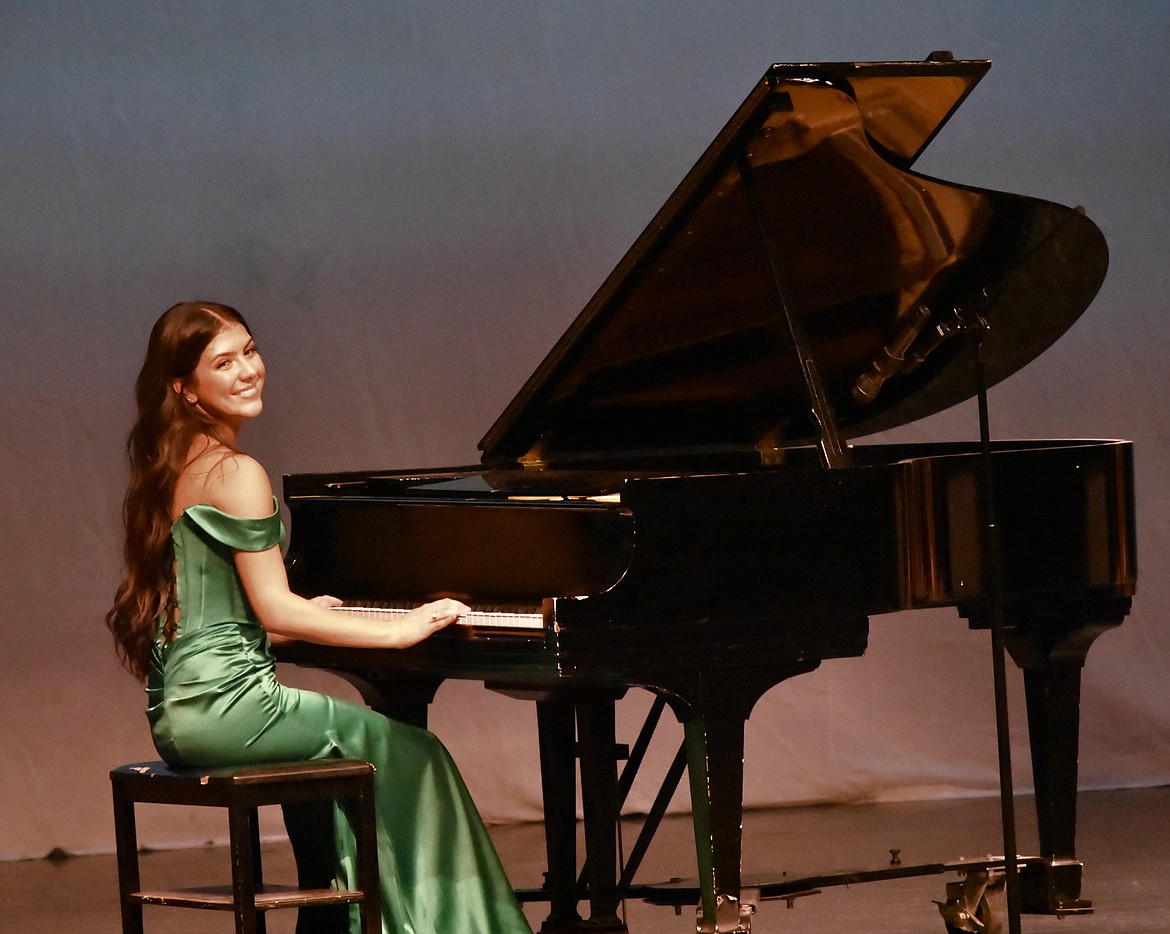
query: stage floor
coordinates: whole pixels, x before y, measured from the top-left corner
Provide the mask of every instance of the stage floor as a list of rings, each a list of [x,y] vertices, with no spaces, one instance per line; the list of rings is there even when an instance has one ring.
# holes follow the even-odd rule
[[[744,825],[744,875],[777,880],[833,870],[879,869],[889,863],[891,849],[897,849],[903,864],[945,862],[962,857],[977,858],[1002,849],[997,799],[965,800],[781,809],[746,813]],[[1093,913],[1063,918],[1024,915],[1021,929],[1032,934],[1132,934],[1170,931],[1170,907],[1165,884],[1170,875],[1170,788],[1081,793],[1078,854],[1085,864],[1084,895],[1093,900]],[[7,934],[118,934],[116,863],[111,855],[0,863],[0,927]],[[945,883],[958,877],[947,874],[829,888],[797,900],[790,910],[783,901],[762,902],[752,924],[753,934],[824,934],[857,931],[869,934],[942,934],[945,929],[933,901],[945,901]],[[143,854],[143,883],[157,887],[226,881],[226,849],[216,847]],[[639,872],[638,882],[655,882],[675,876],[693,876],[691,827],[687,818],[668,818]],[[537,886],[543,867],[543,826],[527,824],[491,828],[511,880],[518,886]],[[146,934],[228,934],[234,929],[228,913],[146,907]],[[631,934],[690,934],[695,930],[693,913],[631,902],[624,907]],[[291,856],[285,843],[266,845],[266,875],[272,882],[292,881]],[[1035,851],[1031,798],[1017,800],[1019,849],[1025,855]],[[293,932],[296,913],[269,912],[269,934]],[[547,906],[533,903],[525,909],[537,930]],[[632,846],[634,830],[628,830],[625,845]]]

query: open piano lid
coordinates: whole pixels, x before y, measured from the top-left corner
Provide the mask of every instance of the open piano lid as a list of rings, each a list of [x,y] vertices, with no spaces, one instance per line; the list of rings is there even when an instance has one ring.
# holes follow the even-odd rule
[[[481,442],[484,463],[555,465],[656,453],[758,449],[765,458],[791,446],[824,443],[819,422],[830,412],[831,432],[850,439],[940,412],[975,395],[971,343],[962,334],[965,323],[981,319],[988,385],[1002,380],[1035,358],[1073,324],[1097,293],[1107,267],[1107,249],[1100,231],[1082,212],[1044,201],[946,183],[910,172],[910,166],[991,65],[989,61],[956,61],[939,52],[923,63],[778,64],[771,67]]]

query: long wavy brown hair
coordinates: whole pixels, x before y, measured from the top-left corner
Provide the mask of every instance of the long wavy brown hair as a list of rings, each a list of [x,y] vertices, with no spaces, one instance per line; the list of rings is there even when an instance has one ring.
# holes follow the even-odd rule
[[[183,302],[168,309],[153,326],[143,366],[136,381],[137,418],[126,442],[131,477],[123,505],[125,577],[105,618],[124,666],[140,680],[148,677],[154,639],[161,624],[168,639],[173,636],[177,624],[174,559],[171,536],[173,501],[179,477],[186,465],[192,445],[200,434],[208,435],[234,451],[234,444],[222,435],[217,424],[174,387],[177,380],[184,385],[192,375],[205,348],[229,324],[239,324],[251,332],[240,313],[227,305],[209,302]]]

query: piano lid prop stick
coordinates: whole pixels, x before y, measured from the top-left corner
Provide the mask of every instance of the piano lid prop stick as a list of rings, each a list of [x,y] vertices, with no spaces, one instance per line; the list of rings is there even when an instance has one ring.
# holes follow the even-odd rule
[[[987,395],[987,379],[983,337],[988,325],[986,318],[977,311],[967,313],[965,324],[972,345],[980,427],[980,497],[984,523],[980,542],[984,557],[984,581],[990,615],[1000,786],[1001,812],[1004,852],[1005,892],[1007,904],[1009,934],[1021,934],[1019,881],[1006,675],[1004,621],[1004,603],[1002,587],[1000,542],[995,505]],[[962,317],[964,310],[956,308],[956,314]]]
[[[838,429],[836,418],[809,346],[809,341],[801,323],[797,318],[785,276],[777,239],[769,225],[764,204],[748,154],[740,151],[737,166],[768,261],[774,288],[782,316],[787,325],[788,337],[799,360],[811,416],[818,429],[820,452],[825,467],[834,468],[849,466],[851,458]]]

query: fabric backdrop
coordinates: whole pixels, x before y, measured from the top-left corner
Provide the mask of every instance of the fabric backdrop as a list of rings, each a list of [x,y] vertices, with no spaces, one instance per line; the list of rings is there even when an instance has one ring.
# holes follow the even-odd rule
[[[1170,439],[1165,415],[1168,177],[1169,6],[1157,0],[1118,3],[906,0],[547,2],[232,2],[5,0],[0,5],[0,681],[0,859],[112,849],[107,770],[152,755],[140,687],[118,667],[102,620],[120,575],[119,513],[133,384],[151,322],[174,301],[200,297],[234,304],[250,318],[270,369],[267,413],[242,438],[274,478],[288,472],[457,465],[477,461],[476,443],[772,61],[921,59],[937,48],[996,64],[917,165],[941,178],[1084,206],[1110,240],[1111,270],[1099,298],[1069,333],[1037,361],[990,393],[995,437],[1120,437],[1135,441],[1141,577],[1132,615],[1091,650],[1085,675],[1081,769],[1085,789],[1170,781],[1168,518]],[[745,799],[751,805],[993,793],[997,786],[989,640],[946,610],[874,619],[866,658],[833,661],[768,693],[749,722]],[[540,817],[533,709],[465,683],[441,689],[431,723],[454,752],[487,819],[506,822]],[[144,844],[196,844],[222,832],[217,817],[143,820]],[[898,432],[899,440],[976,439],[976,412],[970,403]],[[1030,787],[1019,673],[1009,669],[1018,790]],[[622,704],[622,732],[628,736],[649,699],[635,692]],[[352,695],[348,687],[320,673],[289,671],[290,679]],[[652,766],[662,767],[677,741],[677,727],[655,747]],[[631,808],[646,808],[652,787],[636,787]]]

